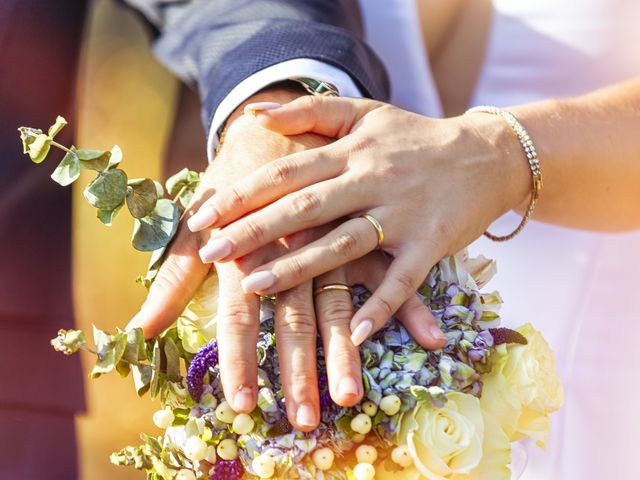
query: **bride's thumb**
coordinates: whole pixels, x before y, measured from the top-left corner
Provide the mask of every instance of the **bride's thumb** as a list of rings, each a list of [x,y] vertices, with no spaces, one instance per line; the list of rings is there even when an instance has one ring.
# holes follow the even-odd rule
[[[253,115],[262,126],[270,130],[286,135],[294,135],[306,133],[314,133],[333,138],[340,138],[348,134],[356,123],[366,114],[384,104],[371,100],[339,97],[304,96],[284,105],[273,102],[264,102],[247,104],[244,109],[244,115]]]

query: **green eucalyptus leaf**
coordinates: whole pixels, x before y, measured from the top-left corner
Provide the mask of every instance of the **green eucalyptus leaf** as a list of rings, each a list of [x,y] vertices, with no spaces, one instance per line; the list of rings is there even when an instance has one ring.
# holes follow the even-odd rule
[[[68,186],[80,177],[80,161],[73,147],[70,152],[67,152],[60,163],[54,171],[51,176],[54,181],[62,186]]]
[[[33,162],[37,164],[42,163],[45,159],[50,150],[52,139],[50,136],[43,134],[38,134],[32,142],[28,145],[27,152]]]
[[[159,199],[164,197],[164,189],[163,185],[159,182],[154,180],[154,183],[156,187],[157,196]]]
[[[185,207],[187,207],[200,181],[201,175],[200,173],[184,168],[166,181],[166,187],[169,195],[173,196],[180,195],[180,203]]]
[[[189,168],[184,168],[178,172],[167,179],[165,183],[166,189],[169,195],[173,196],[177,195],[184,185],[188,184],[189,176]]]
[[[156,340],[154,344],[153,351],[152,362],[152,374],[150,384],[151,394],[151,398],[154,400],[160,391],[161,387],[161,376],[162,354],[159,340]]]
[[[111,155],[112,155],[110,151],[94,150],[88,150],[85,149],[76,151],[81,162],[81,168],[89,170],[94,170],[100,172],[106,170],[109,165]]]
[[[116,370],[122,378],[126,378],[129,374],[131,370],[131,366],[130,363],[124,360],[120,360],[116,365]]]
[[[133,217],[139,219],[148,216],[152,213],[158,200],[158,194],[155,182],[151,179],[145,178],[129,180],[126,195],[126,202],[130,212]]]
[[[189,188],[185,189],[181,195],[179,199],[179,200],[183,207],[187,208],[190,204],[193,197],[195,193],[195,187],[193,188]]]
[[[65,118],[61,116],[57,116],[55,123],[55,124],[50,127],[48,131],[48,135],[52,138],[56,136],[67,124],[67,122]]]
[[[127,184],[127,178],[125,172],[119,169],[114,169],[102,172],[85,188],[84,195],[88,202],[93,206],[101,210],[112,210],[119,206],[125,200]]]
[[[125,203],[123,202],[114,209],[110,210],[105,210],[97,209],[97,218],[106,226],[112,226],[113,221],[117,214]]]
[[[93,378],[97,378],[102,374],[111,372],[115,368],[116,364],[120,361],[124,352],[126,344],[126,332],[119,332],[115,335],[111,335],[101,330],[94,326],[94,339],[98,355],[98,359],[90,375]]]
[[[167,245],[177,230],[180,214],[180,210],[176,204],[167,199],[159,199],[151,215],[135,220],[132,241],[134,248],[141,251],[151,251],[159,249]]]
[[[38,135],[43,133],[42,130],[29,127],[19,127],[18,130],[20,133],[20,137],[22,142],[23,148],[23,153],[26,154],[29,152],[29,147],[35,140]]]
[[[166,373],[168,381],[177,382],[181,381],[182,377],[180,371],[180,352],[173,339],[169,338],[164,338],[164,350],[166,361]]]
[[[137,364],[141,361],[146,360],[146,347],[143,330],[140,328],[135,328],[126,332],[126,346],[122,358],[132,364]]]
[[[153,366],[146,364],[137,365],[135,364],[131,365],[132,373],[133,373],[134,385],[139,396],[142,396],[149,390],[153,373]]]
[[[161,248],[153,251],[150,258],[146,274],[138,276],[136,282],[148,289],[151,285],[156,276],[163,261],[166,247]]]
[[[112,169],[118,166],[122,160],[123,156],[122,150],[121,149],[118,145],[114,145],[113,149],[112,147],[110,154],[111,153],[108,166],[108,169]]]

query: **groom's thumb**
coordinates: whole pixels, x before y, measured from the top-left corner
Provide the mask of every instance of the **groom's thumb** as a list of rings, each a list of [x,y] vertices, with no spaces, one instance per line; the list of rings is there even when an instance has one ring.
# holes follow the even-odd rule
[[[271,102],[254,103],[246,105],[244,111],[245,115],[253,115],[260,124],[270,130],[286,135],[294,135],[306,133],[314,133],[333,138],[340,138],[348,134],[356,123],[366,114],[385,104],[372,100],[334,97],[309,96],[303,96],[283,105]]]
[[[167,253],[164,261],[150,289],[147,297],[140,310],[127,325],[127,329],[139,327],[143,329],[147,338],[157,335],[171,325],[180,315],[188,303],[192,299],[208,272],[210,265],[203,264],[198,254],[200,243],[199,236],[190,232],[183,221]]]

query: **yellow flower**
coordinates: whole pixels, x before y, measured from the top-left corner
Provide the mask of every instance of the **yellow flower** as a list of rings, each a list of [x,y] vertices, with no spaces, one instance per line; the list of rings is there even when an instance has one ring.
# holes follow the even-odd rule
[[[423,477],[413,477],[413,468],[406,471],[408,479],[424,477],[429,480],[509,480],[510,444],[508,438],[493,418],[482,412],[479,399],[471,395],[457,392],[447,393],[447,403],[440,409],[427,406],[417,406],[414,410],[403,415],[398,434],[398,444],[407,446],[414,462],[415,471]],[[402,470],[397,478],[405,478]]]
[[[550,414],[558,410],[564,402],[564,396],[562,384],[557,372],[556,364],[553,352],[543,336],[528,324],[517,330],[528,339],[528,345],[500,345],[497,350],[492,371],[481,378],[484,384],[481,402],[482,408],[496,419],[511,440],[516,441],[529,437],[535,440],[538,446],[544,448],[548,439],[550,426]]]
[[[177,324],[180,337],[185,350],[192,353],[196,353],[199,349],[216,336],[216,319],[218,300],[218,279],[215,272],[211,272],[201,286],[185,309]]]

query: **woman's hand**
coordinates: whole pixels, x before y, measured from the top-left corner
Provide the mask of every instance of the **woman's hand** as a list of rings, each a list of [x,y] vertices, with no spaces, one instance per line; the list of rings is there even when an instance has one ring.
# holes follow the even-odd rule
[[[386,276],[372,296],[353,318],[350,330],[359,332],[358,339],[380,328],[407,298],[413,295],[431,267],[444,256],[455,253],[479,236],[494,219],[526,200],[532,178],[516,137],[501,118],[479,114],[440,120],[431,119],[374,101],[319,97],[303,97],[286,105],[258,104],[247,107],[264,127],[288,135],[312,132],[340,139],[332,144],[310,151],[296,153],[272,162],[212,196],[188,223],[194,232],[211,227],[221,228],[201,251],[203,262],[223,262],[246,256],[261,246],[291,233],[327,223],[342,217],[352,217],[322,238],[255,269],[243,282],[244,290],[268,294],[285,290],[364,255],[378,247],[378,235],[372,224],[359,216],[367,212],[381,223],[384,233],[382,249],[394,257]]]
[[[281,372],[289,419],[297,429],[307,431],[316,427],[320,418],[320,402],[323,392],[319,394],[316,361],[316,346],[317,332],[321,335],[327,359],[328,386],[331,398],[341,406],[352,406],[360,401],[363,391],[358,351],[350,340],[350,322],[353,314],[351,297],[345,292],[332,291],[319,294],[314,309],[313,282],[309,280],[278,295],[275,317]],[[253,255],[237,261],[216,265],[219,280],[218,311],[218,331],[221,376],[226,398],[237,412],[249,412],[254,409],[257,396],[257,368],[255,350],[259,326],[259,298],[252,293],[243,292],[239,284],[254,268],[322,236],[327,230],[313,229],[267,245]],[[207,170],[191,206],[184,215],[186,220],[216,189],[224,188],[265,163],[284,155],[327,144],[331,140],[314,134],[286,137],[263,129],[249,118],[242,116],[228,128],[225,144],[214,162]],[[175,321],[200,285],[211,267],[200,262],[198,251],[211,232],[193,234],[182,221],[179,231],[168,250],[163,264],[143,306],[129,326],[143,327],[147,336],[156,335]],[[414,296],[399,310],[398,317],[418,342],[426,348],[439,348],[444,340],[429,309]],[[360,283],[374,290],[384,275],[388,262],[378,252],[316,280],[316,287],[333,282]],[[289,93],[271,91],[263,94],[272,97]]]

